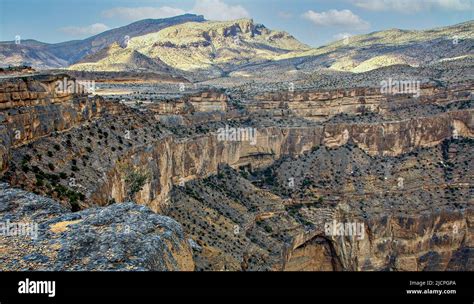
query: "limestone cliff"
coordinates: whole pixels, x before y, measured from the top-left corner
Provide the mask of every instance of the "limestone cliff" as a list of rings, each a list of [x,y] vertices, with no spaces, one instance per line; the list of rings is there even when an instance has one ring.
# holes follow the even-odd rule
[[[460,111],[429,117],[383,124],[336,124],[323,127],[297,127],[293,128],[273,127],[257,130],[257,145],[252,145],[247,142],[220,142],[215,135],[206,135],[190,139],[176,139],[172,137],[163,138],[159,143],[136,150],[122,160],[139,171],[150,172],[150,178],[141,192],[137,194],[136,201],[149,206],[155,210],[160,210],[160,205],[168,199],[172,186],[194,179],[216,174],[219,164],[224,163],[236,168],[249,165],[255,168],[269,165],[285,155],[300,155],[318,146],[336,147],[344,145],[351,139],[357,146],[371,155],[397,156],[421,147],[429,147],[437,145],[445,139],[451,137],[456,126],[461,126],[459,136],[473,137],[473,111]],[[118,166],[108,173],[109,178],[92,197],[92,201],[104,203],[111,197],[118,201],[124,201],[126,187],[125,178],[126,172],[120,171]]]
[[[77,83],[66,75],[35,75],[33,76],[4,79],[0,80],[0,120],[1,124],[0,149],[2,159],[7,159],[10,147],[24,144],[55,132],[64,131],[98,117],[107,110],[102,98],[95,97],[88,97],[86,92],[82,91],[75,93],[72,89],[70,93],[65,88],[62,92],[57,90],[57,85],[69,82]],[[113,104],[107,103],[109,112],[114,113]],[[2,161],[0,168],[3,172],[6,167],[6,162]]]

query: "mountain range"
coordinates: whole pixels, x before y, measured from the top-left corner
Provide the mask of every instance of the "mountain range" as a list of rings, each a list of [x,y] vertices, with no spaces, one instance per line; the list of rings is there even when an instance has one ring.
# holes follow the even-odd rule
[[[345,38],[325,46],[313,48],[300,42],[287,32],[268,29],[264,25],[255,23],[250,18],[231,21],[206,21],[203,16],[188,14],[180,16],[162,19],[146,19],[118,28],[110,30],[86,39],[53,44],[48,44],[33,40],[26,40],[17,45],[13,42],[0,42],[0,58],[2,66],[29,65],[39,69],[66,69],[80,71],[141,71],[182,75],[200,75],[206,78],[212,78],[230,75],[248,77],[255,76],[265,71],[290,73],[301,72],[310,74],[320,70],[328,70],[359,73],[390,65],[402,64],[417,66],[472,56],[474,48],[474,20],[452,26],[420,31],[394,29]]]

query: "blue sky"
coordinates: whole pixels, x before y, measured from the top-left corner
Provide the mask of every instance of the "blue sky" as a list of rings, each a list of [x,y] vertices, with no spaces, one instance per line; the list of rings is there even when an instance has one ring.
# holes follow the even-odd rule
[[[243,17],[250,17],[272,29],[278,29],[287,31],[303,42],[313,46],[319,46],[347,35],[360,34],[392,28],[411,29],[424,29],[454,24],[474,19],[474,0],[189,0],[171,1],[149,0],[0,0],[0,41],[14,40],[15,35],[20,35],[22,39],[32,39],[52,43],[85,38],[108,29],[125,25],[137,20],[148,18],[162,18],[189,12],[199,13],[211,20],[225,20]]]

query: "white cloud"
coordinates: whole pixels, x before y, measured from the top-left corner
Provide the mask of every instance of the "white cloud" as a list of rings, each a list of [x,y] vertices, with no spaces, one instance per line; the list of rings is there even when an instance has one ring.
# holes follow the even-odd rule
[[[413,0],[398,0],[394,1],[390,0],[356,0],[352,2],[357,6],[368,10],[375,11],[387,11],[391,10],[400,11],[405,11],[407,12],[412,11],[416,11],[420,10],[420,6],[421,2],[417,2]]]
[[[474,1],[470,0],[349,0],[355,5],[361,8],[373,11],[395,11],[408,13],[431,9],[452,10],[460,11],[474,9]]]
[[[165,6],[163,7],[138,7],[132,8],[122,7],[118,7],[107,10],[102,13],[103,16],[109,18],[119,18],[130,21],[134,21],[151,18],[154,19],[166,18],[184,14],[187,13],[181,9]]]
[[[102,23],[96,23],[91,25],[82,27],[74,26],[72,26],[60,28],[60,31],[73,36],[79,36],[94,35],[105,31],[111,28],[108,27],[108,26]]]
[[[352,37],[352,34],[344,32],[345,33],[339,33],[335,35],[333,35],[334,40],[336,41],[349,38]]]
[[[312,10],[308,11],[302,15],[304,18],[311,21],[315,24],[319,26],[324,26],[345,27],[360,30],[366,29],[370,27],[370,24],[349,10],[337,10],[333,9],[328,11],[319,13]]]
[[[474,1],[470,0],[432,0],[434,1],[425,0],[428,2],[433,2],[432,6],[447,10],[456,10],[461,11],[466,10],[470,10],[474,9]]]
[[[197,0],[192,11],[192,12],[203,15],[206,19],[211,20],[219,20],[221,21],[238,19],[243,18],[250,18],[250,14],[245,8],[240,5],[230,5],[220,0]]]

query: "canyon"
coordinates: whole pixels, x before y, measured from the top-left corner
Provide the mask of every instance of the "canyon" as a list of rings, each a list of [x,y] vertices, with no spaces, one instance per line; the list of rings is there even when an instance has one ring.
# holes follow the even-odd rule
[[[56,91],[53,85],[67,75],[25,76],[2,81],[0,89],[2,103],[2,172],[9,187],[20,188],[57,200],[62,207],[76,213],[95,208],[111,209],[123,202],[131,201],[177,220],[191,241],[182,246],[178,255],[189,261],[189,252],[193,251],[193,268],[205,270],[467,270],[472,268],[472,188],[469,174],[447,180],[441,184],[437,180],[440,168],[433,168],[435,176],[417,187],[410,181],[411,192],[386,187],[399,181],[395,176],[380,184],[380,171],[361,173],[363,189],[346,181],[337,192],[314,186],[317,174],[327,174],[329,166],[307,173],[303,168],[292,177],[279,175],[295,170],[300,163],[322,151],[340,156],[325,156],[318,163],[360,158],[359,164],[396,160],[407,180],[413,180],[407,169],[415,160],[411,155],[426,154],[427,161],[437,155],[446,163],[470,163],[473,132],[472,85],[460,84],[446,87],[424,86],[416,104],[411,96],[385,96],[373,88],[260,94],[249,101],[237,103],[223,92],[205,91],[170,100],[131,107],[112,98]],[[323,226],[331,222],[364,222],[367,236],[361,241],[352,236],[327,236]],[[243,141],[219,141],[216,132],[225,125],[256,129],[256,145]],[[437,199],[430,198],[431,205],[418,199],[431,188],[443,190]],[[285,185],[293,177],[297,189],[304,189],[304,194],[289,194]],[[454,161],[442,151],[446,145],[456,151]],[[456,206],[452,206],[452,198],[442,196],[448,189],[455,192]],[[353,162],[348,168],[342,167],[344,177],[357,166]],[[387,204],[397,204],[398,211],[387,212]],[[134,180],[141,177],[143,182],[132,192]],[[402,119],[393,116],[401,111],[407,111]],[[71,221],[71,227],[81,227],[81,222]],[[290,157],[286,170],[279,168]],[[406,200],[402,204],[399,194]]]
[[[270,29],[249,19],[210,22],[199,15],[187,14],[170,18],[141,20],[82,40],[48,44],[29,39],[21,43],[0,42],[0,112],[0,270],[5,271],[473,271],[473,230],[474,66],[472,21],[424,31],[388,30],[353,37],[313,49],[286,32]]]

